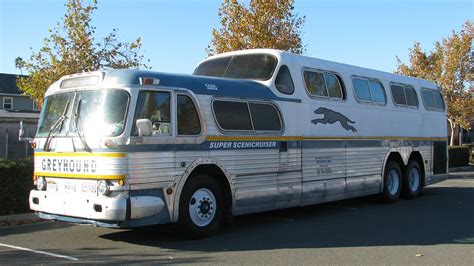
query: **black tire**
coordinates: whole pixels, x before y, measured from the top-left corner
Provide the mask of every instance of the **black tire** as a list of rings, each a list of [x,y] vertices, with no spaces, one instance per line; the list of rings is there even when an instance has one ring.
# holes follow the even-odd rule
[[[217,232],[221,225],[223,218],[223,209],[224,207],[222,190],[216,180],[209,176],[205,175],[192,176],[186,183],[182,191],[179,206],[179,226],[185,237],[194,238],[201,238],[209,236]],[[212,198],[213,196],[215,199],[215,203]]]
[[[380,200],[385,203],[392,203],[396,202],[399,198],[401,192],[402,182],[402,174],[399,165],[393,161],[389,161],[386,165],[384,173],[383,184],[383,190],[379,197]],[[394,178],[394,181],[390,180]]]
[[[422,183],[422,173],[421,168],[417,162],[415,161],[410,161],[403,174],[403,176],[402,197],[408,199],[413,199],[419,196],[421,191]]]

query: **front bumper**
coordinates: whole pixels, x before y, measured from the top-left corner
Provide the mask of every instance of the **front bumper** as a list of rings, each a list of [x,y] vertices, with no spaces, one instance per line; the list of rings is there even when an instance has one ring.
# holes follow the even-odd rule
[[[30,209],[42,213],[68,217],[74,217],[88,220],[121,222],[133,219],[138,219],[155,216],[165,209],[165,204],[161,197],[153,196],[133,196],[129,198],[115,198],[102,196],[71,193],[65,193],[31,190],[29,198]],[[42,218],[48,218],[46,215]]]

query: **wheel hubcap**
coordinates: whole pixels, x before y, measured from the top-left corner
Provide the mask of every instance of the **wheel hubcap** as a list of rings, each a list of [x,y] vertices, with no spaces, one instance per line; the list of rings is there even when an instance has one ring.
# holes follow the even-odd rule
[[[412,192],[417,191],[418,188],[420,184],[420,175],[417,169],[415,168],[414,168],[410,171],[409,176],[409,185],[410,189]]]
[[[192,222],[196,225],[201,227],[206,226],[211,223],[215,215],[216,209],[216,200],[214,194],[210,190],[205,188],[201,188],[196,191],[192,196],[189,205],[189,212]]]
[[[399,176],[396,170],[391,170],[393,171],[390,171],[388,180],[387,185],[388,190],[391,195],[395,195],[397,193],[399,186]]]

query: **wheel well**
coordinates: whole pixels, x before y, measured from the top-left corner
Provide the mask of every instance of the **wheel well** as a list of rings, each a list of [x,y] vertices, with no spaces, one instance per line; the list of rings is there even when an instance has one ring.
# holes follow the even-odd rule
[[[225,175],[221,169],[217,166],[213,164],[203,164],[196,167],[192,172],[190,176],[186,182],[198,175],[206,175],[211,177],[216,180],[222,190],[224,198],[224,215],[230,214],[232,210],[232,195],[230,185]]]
[[[422,181],[423,186],[425,186],[425,169],[423,160],[422,156],[419,151],[415,151],[413,152],[412,152],[409,158],[409,161],[413,160],[417,162],[419,165],[421,169]]]
[[[402,171],[404,167],[404,163],[403,160],[401,156],[398,152],[391,152],[386,161],[387,164],[389,161],[393,161],[397,163],[401,169]]]

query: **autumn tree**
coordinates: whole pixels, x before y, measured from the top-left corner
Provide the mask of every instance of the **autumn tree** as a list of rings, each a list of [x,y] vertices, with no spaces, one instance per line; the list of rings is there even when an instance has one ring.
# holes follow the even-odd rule
[[[416,42],[410,50],[409,59],[409,64],[402,63],[397,56],[397,68],[395,72],[401,74],[429,80],[437,83],[442,89],[447,107],[447,114],[451,132],[450,146],[454,144],[454,130],[458,125],[468,131],[474,116],[474,96],[473,92],[469,87],[469,82],[474,80],[474,72],[471,65],[473,59],[471,47],[473,38],[474,30],[472,23],[468,20],[459,32],[453,30],[452,35],[435,43],[433,50],[427,53],[423,50],[420,44]]]
[[[111,33],[102,38],[100,42],[96,42],[94,35],[96,29],[91,22],[91,15],[97,8],[97,0],[85,5],[82,0],[68,0],[66,5],[67,10],[61,22],[58,22],[54,29],[49,30],[50,35],[44,39],[44,45],[38,52],[33,51],[28,61],[18,57],[15,61],[16,68],[27,72],[28,76],[19,78],[17,82],[18,87],[26,94],[31,96],[37,104],[41,104],[45,91],[51,84],[62,76],[74,73],[97,70],[103,68],[137,68],[145,65],[141,63],[144,56],[140,54],[141,42],[140,37],[131,42],[119,42],[117,36],[117,29],[113,29]]]
[[[301,17],[293,13],[293,0],[277,0],[273,1],[257,0],[251,0],[248,6],[235,0],[224,0],[218,12],[220,19],[221,29],[213,29],[212,33],[213,37],[210,44],[206,50],[209,55],[231,51],[238,50],[258,48],[270,48],[289,51],[300,54],[304,52],[305,48],[302,43],[301,36],[301,29],[304,23],[305,17]]]

